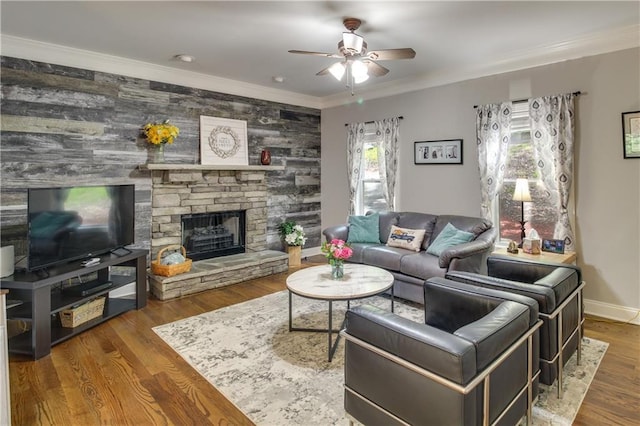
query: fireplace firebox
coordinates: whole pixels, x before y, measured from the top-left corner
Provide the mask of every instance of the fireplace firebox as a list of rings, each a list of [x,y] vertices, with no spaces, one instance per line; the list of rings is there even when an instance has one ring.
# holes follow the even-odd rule
[[[228,211],[185,215],[181,216],[182,232],[182,244],[186,249],[187,257],[196,260],[200,260],[241,253],[245,253],[245,228],[246,214],[244,210]]]

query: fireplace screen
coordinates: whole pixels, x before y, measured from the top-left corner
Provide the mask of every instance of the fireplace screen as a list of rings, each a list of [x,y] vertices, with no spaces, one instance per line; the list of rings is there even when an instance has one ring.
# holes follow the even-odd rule
[[[187,215],[182,215],[182,243],[187,252],[187,256],[195,261],[245,252],[245,210],[219,212]]]

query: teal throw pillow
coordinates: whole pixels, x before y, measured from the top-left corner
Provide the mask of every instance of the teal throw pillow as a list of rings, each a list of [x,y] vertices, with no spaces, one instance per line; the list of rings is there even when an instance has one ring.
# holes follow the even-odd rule
[[[456,228],[449,222],[427,249],[426,252],[433,255],[440,256],[443,251],[450,247],[463,243],[471,241],[474,239],[475,235],[472,233],[460,230]]]
[[[374,213],[366,216],[349,216],[348,221],[350,225],[347,241],[349,243],[380,243],[379,236],[379,213]]]

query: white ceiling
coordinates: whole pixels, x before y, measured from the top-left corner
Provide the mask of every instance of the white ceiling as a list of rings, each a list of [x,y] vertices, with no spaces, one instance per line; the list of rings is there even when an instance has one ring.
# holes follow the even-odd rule
[[[2,0],[0,7],[2,36],[16,37],[100,53],[237,81],[322,99],[337,99],[347,93],[345,87],[330,75],[316,76],[316,72],[336,61],[328,58],[291,54],[286,51],[293,49],[335,53],[344,28],[341,21],[346,17],[360,18],[364,23],[357,32],[365,38],[370,50],[411,47],[417,52],[415,59],[382,62],[390,71],[386,76],[371,78],[357,89],[362,92],[402,90],[403,85],[415,87],[429,80],[442,82],[500,72],[629,47],[640,44],[640,2],[517,1],[501,2],[466,1],[356,2],[328,1],[205,1],[127,2],[59,1],[39,2]],[[190,54],[197,59],[189,65],[173,59],[175,54]],[[275,83],[273,76],[283,76],[284,82]]]

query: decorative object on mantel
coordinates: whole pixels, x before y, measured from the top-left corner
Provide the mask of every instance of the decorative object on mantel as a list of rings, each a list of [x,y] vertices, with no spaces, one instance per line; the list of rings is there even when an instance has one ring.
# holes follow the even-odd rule
[[[512,200],[521,202],[521,241],[518,247],[522,247],[524,240],[526,236],[525,230],[524,209],[524,202],[531,202],[532,200],[529,191],[529,187],[528,180],[524,178],[517,178],[514,192]]]
[[[192,264],[192,259],[186,258],[186,251],[184,247],[180,245],[170,245],[163,248],[158,252],[156,260],[151,261],[151,274],[169,277],[190,271]],[[170,250],[179,250],[181,251],[181,255],[179,252],[174,252],[166,255],[164,254]]]
[[[331,273],[332,279],[337,280],[341,279],[344,275],[344,261],[352,257],[353,251],[345,241],[338,239],[334,239],[329,242],[324,242],[321,247],[321,250],[324,254],[332,268]]]
[[[264,165],[270,165],[271,163],[271,154],[269,150],[265,149],[261,151],[261,164]]]
[[[279,232],[286,246],[286,250],[289,255],[289,267],[296,267],[301,265],[301,248],[306,242],[306,237],[302,226],[298,225],[293,221],[285,221],[278,226]]]
[[[242,120],[238,120],[204,116],[200,116],[200,143],[201,163],[213,165],[248,165],[247,132],[247,122]]]
[[[149,151],[149,163],[160,163],[164,162],[164,147],[167,143],[172,144],[179,134],[179,128],[169,123],[168,119],[161,123],[148,123],[142,127],[142,133],[148,143],[152,145],[152,147]]]

